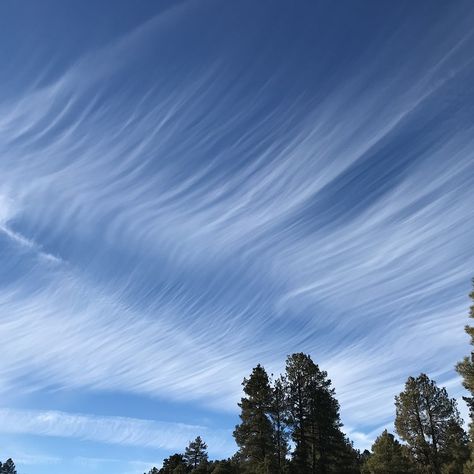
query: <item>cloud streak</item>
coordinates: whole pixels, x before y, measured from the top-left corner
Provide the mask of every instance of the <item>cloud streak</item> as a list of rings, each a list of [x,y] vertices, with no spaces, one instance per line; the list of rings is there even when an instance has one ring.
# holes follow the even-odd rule
[[[175,423],[171,423],[121,417],[104,417],[55,411],[43,411],[0,409],[1,432],[12,434],[28,434],[78,439],[124,446],[133,446],[146,447],[158,449],[179,450],[191,440],[200,434],[204,434],[213,444],[212,451],[218,456],[229,454],[233,448],[229,442],[226,432],[224,436],[218,430],[211,433],[206,427]],[[55,458],[42,459],[48,462],[58,462]],[[88,458],[83,461],[99,461],[98,459]],[[24,459],[23,463],[27,464],[29,459]]]

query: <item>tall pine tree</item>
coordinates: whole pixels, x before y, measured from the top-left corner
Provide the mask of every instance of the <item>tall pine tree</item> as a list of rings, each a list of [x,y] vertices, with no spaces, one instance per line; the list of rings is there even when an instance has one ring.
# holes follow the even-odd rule
[[[207,449],[207,444],[202,440],[200,436],[197,436],[195,440],[190,442],[188,446],[185,450],[184,459],[186,463],[191,469],[195,470],[199,466],[207,463],[208,458]]]
[[[270,412],[270,416],[273,424],[273,428],[275,439],[275,443],[276,453],[275,451],[277,473],[280,474],[286,472],[287,464],[287,457],[289,450],[288,441],[289,435],[287,429],[287,420],[288,416],[286,395],[285,380],[280,377],[273,382],[272,393],[272,402]]]
[[[317,473],[342,472],[339,463],[341,455],[346,449],[344,436],[340,430],[341,425],[339,411],[339,405],[334,395],[334,390],[331,386],[331,382],[327,377],[327,373],[321,370],[312,360],[310,356],[302,353],[297,353],[288,357],[286,365],[286,373],[289,421],[295,446],[292,457],[292,470],[298,474]]]
[[[272,391],[267,373],[259,363],[253,370],[249,378],[245,378],[242,384],[245,395],[239,402],[241,423],[236,426],[233,434],[239,449],[239,457],[246,472],[252,473],[273,474],[275,467],[275,435],[270,417],[272,409]]]
[[[456,443],[463,443],[461,421],[455,399],[450,399],[445,388],[439,388],[434,381],[430,380],[426,374],[421,374],[418,378],[409,377],[405,385],[405,390],[395,398],[396,412],[395,426],[398,434],[410,447],[420,467],[435,474],[441,474],[443,465],[448,464],[452,456],[449,452],[448,444],[454,442],[452,437],[456,436]]]

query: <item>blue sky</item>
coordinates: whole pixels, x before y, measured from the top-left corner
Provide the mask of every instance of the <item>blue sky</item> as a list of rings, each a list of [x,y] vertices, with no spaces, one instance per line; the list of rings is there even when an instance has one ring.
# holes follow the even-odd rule
[[[474,119],[473,4],[469,1],[300,1],[267,0],[103,1],[0,1],[0,314],[0,458],[15,457],[21,474],[65,473],[140,474],[199,434],[207,441],[211,457],[225,457],[235,450],[231,434],[236,421],[242,379],[259,362],[274,374],[282,370],[287,353],[305,351],[330,374],[341,404],[345,430],[360,448],[366,448],[384,427],[392,427],[393,399],[407,377],[425,371],[458,398],[463,393],[453,365],[469,350],[463,328],[467,320],[469,283],[474,271]]]

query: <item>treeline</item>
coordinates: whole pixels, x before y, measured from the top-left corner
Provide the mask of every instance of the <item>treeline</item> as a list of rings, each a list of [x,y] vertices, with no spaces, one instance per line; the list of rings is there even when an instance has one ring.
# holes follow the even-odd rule
[[[385,430],[376,440],[370,452],[357,450],[343,432],[339,412],[339,405],[327,374],[314,363],[309,355],[299,353],[288,356],[285,374],[272,381],[262,366],[258,364],[243,382],[244,396],[239,404],[241,421],[236,427],[233,434],[239,449],[230,460],[209,462],[206,443],[199,437],[190,443],[183,454],[175,454],[166,459],[161,469],[152,469],[149,474],[219,473],[240,474],[312,474],[317,473],[330,474],[403,474],[407,473],[462,474],[469,457],[469,439],[463,428],[455,399],[450,398],[445,388],[440,388],[424,374],[407,380],[404,391],[395,397],[395,427],[402,444],[392,434]]]
[[[474,352],[457,365],[456,369],[463,378],[463,384],[471,396],[465,398],[470,410],[471,421],[469,435],[465,432],[455,399],[449,397],[446,388],[440,387],[425,374],[408,378],[403,391],[395,399],[395,428],[398,439],[386,430],[377,437],[370,451],[359,452],[344,433],[340,417],[340,407],[328,375],[306,354],[298,353],[288,356],[284,374],[272,380],[261,365],[257,365],[242,384],[244,395],[240,403],[240,422],[232,433],[239,449],[230,459],[218,461],[208,461],[207,444],[199,437],[189,443],[183,454],[177,453],[165,459],[161,469],[154,468],[147,474],[206,474],[421,474],[474,474]],[[466,332],[471,336],[471,345],[474,345],[474,327],[466,326]],[[470,317],[474,319],[474,304],[470,307]],[[474,290],[469,295],[474,302]]]

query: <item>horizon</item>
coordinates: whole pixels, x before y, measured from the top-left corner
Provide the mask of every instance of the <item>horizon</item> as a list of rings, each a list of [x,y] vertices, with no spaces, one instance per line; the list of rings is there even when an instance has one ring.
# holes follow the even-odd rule
[[[393,429],[394,400],[408,377],[425,372],[457,399],[465,422],[468,417],[461,380],[454,367],[470,350],[463,328],[468,322],[469,294],[474,265],[474,123],[473,2],[407,1],[318,2],[188,0],[75,2],[21,0],[0,2],[0,335],[3,350],[0,366],[0,461],[12,456],[20,474],[66,473],[142,474],[199,435],[207,442],[211,459],[227,457],[237,449],[231,433],[237,422],[243,380],[258,363],[275,376],[283,371],[287,354],[306,352],[332,380],[341,408],[343,430],[359,449],[369,448],[384,428]]]

